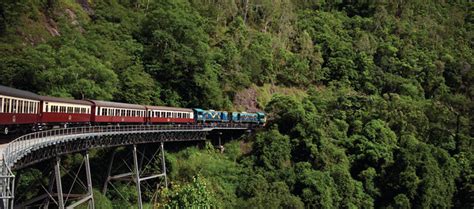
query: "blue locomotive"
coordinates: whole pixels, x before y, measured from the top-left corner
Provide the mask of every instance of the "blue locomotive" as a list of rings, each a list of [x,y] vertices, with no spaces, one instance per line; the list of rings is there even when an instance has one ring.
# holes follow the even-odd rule
[[[205,110],[197,108],[194,108],[195,119],[197,123],[216,122],[223,122],[242,123],[246,123],[265,124],[266,120],[265,113],[259,112],[255,113],[239,112],[234,112],[230,115],[225,111]]]

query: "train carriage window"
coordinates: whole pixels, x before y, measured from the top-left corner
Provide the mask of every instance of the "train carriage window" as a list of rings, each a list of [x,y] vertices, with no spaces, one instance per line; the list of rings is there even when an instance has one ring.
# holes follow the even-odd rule
[[[67,113],[73,113],[73,107],[67,107]]]
[[[23,101],[19,100],[17,100],[17,113],[22,113],[23,105]]]
[[[4,98],[0,97],[0,112],[3,112],[3,102]]]
[[[29,111],[30,113],[34,113],[34,112],[33,108],[34,104],[33,102],[29,102]]]
[[[129,110],[125,110],[127,111],[126,114],[127,117],[130,117],[131,113],[131,111]]]
[[[5,113],[9,113],[10,111],[10,101],[12,100],[8,99],[5,99],[4,105],[4,109],[3,107]]]
[[[102,116],[106,116],[107,114],[106,115],[107,111],[106,108],[102,108],[101,110],[101,114]]]
[[[17,100],[16,99],[12,99],[11,112],[12,113],[16,113],[17,111]]]
[[[117,109],[115,111],[115,116],[120,116],[120,111],[121,110]]]
[[[29,103],[28,101],[24,101],[23,112],[25,113],[29,113],[28,109],[29,105],[28,107]]]
[[[75,114],[80,113],[80,108],[76,107],[74,109],[74,113],[77,113]]]
[[[121,116],[125,116],[125,110],[121,110]]]

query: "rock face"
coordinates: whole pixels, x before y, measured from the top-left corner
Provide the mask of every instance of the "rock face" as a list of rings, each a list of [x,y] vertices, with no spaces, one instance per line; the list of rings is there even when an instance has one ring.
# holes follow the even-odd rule
[[[51,36],[55,37],[53,36],[60,36],[60,34],[58,30],[58,27],[56,23],[52,18],[48,18],[48,19],[45,25],[46,28],[51,35]]]
[[[251,112],[256,112],[261,111],[258,106],[257,97],[257,93],[256,89],[252,88],[249,88],[244,90],[237,93],[234,98],[234,105],[239,108],[240,108],[244,111]]]

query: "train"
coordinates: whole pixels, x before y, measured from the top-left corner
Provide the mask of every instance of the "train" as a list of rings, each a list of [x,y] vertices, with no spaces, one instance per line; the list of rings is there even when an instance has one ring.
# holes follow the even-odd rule
[[[261,125],[265,125],[266,121],[266,115],[262,112],[251,113],[243,112],[233,112],[210,110],[199,108],[186,108],[132,104],[116,102],[95,100],[80,100],[43,96],[31,92],[0,85],[0,130],[3,130],[3,134],[7,135],[13,131],[11,130],[28,132],[56,128],[66,128],[72,126],[115,125],[146,124],[150,125],[155,124],[207,124],[230,123],[243,123]]]

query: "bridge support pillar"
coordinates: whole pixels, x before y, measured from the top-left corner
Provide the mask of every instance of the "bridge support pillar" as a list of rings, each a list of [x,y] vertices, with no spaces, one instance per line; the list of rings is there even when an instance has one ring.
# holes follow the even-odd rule
[[[1,201],[0,208],[11,209],[13,208],[14,204],[14,195],[15,177],[9,168],[6,166],[4,161],[0,161],[0,199]]]
[[[142,192],[142,182],[148,180],[163,177],[166,189],[168,184],[166,173],[166,167],[164,149],[164,144],[162,141],[159,148],[151,157],[149,160],[142,151],[142,153],[139,152],[136,144],[133,145],[132,154],[133,160],[132,158],[133,168],[129,167],[129,172],[111,176],[112,174],[113,163],[115,159],[116,152],[114,150],[111,157],[111,161],[108,168],[108,175],[103,187],[103,194],[105,195],[108,188],[108,184],[111,184],[113,189],[112,180],[123,181],[133,181],[136,185],[137,195],[138,201],[138,208],[141,209],[143,208]],[[161,163],[161,167],[162,173],[156,174],[152,174],[148,176],[143,175],[146,170],[149,169],[148,165],[156,159],[160,159]],[[145,167],[143,167],[145,157],[149,161],[145,165]],[[139,160],[139,154],[141,154],[141,159],[139,163]],[[160,155],[156,155],[160,152]]]
[[[162,170],[163,173],[162,174],[164,177],[165,184],[165,188],[167,188],[168,182],[167,180],[166,169],[165,157],[164,150],[164,142],[161,142],[160,149],[161,147],[161,154]]]
[[[133,151],[134,171],[134,179],[136,183],[138,198],[138,208],[141,209],[143,208],[142,198],[141,189],[141,181],[149,180],[154,178],[163,177],[165,182],[165,186],[167,189],[167,185],[166,166],[164,152],[164,144],[165,143],[161,142],[160,146],[162,170],[162,173],[145,177],[140,177],[140,166],[138,163],[137,149],[136,145],[133,145]]]
[[[88,208],[90,209],[94,209],[95,207],[93,196],[93,191],[91,175],[90,164],[89,159],[89,155],[87,151],[84,156],[85,164],[86,175],[87,185],[88,194],[86,198],[83,199],[88,200]]]
[[[47,190],[44,186],[43,188],[47,193],[31,199],[25,202],[19,204],[14,207],[17,208],[25,208],[30,205],[40,201],[42,201],[40,208],[49,208],[50,200],[51,200],[56,204],[58,209],[72,209],[88,201],[88,209],[94,209],[93,191],[90,164],[88,151],[83,156],[83,164],[80,165],[77,171],[73,177],[67,170],[64,174],[70,175],[74,179],[69,189],[68,193],[63,193],[63,187],[61,175],[61,160],[60,156],[56,156],[54,163],[54,173],[51,177],[49,184],[49,188]],[[81,184],[87,192],[86,194],[71,194],[71,192],[77,182],[80,182]],[[83,165],[85,166],[86,184],[82,183],[82,182],[78,176],[80,172]],[[67,207],[66,204],[74,199],[74,202]],[[54,186],[56,186],[56,193],[53,193]]]
[[[64,209],[64,200],[63,195],[61,178],[60,169],[60,161],[61,161],[60,157],[56,157],[56,160],[54,168],[55,176],[57,191],[58,205],[59,209]]]
[[[142,201],[141,193],[140,178],[139,167],[137,157],[137,149],[135,143],[133,146],[133,153],[134,169],[135,181],[137,190],[138,198],[138,208],[141,209],[142,209],[143,206]]]

